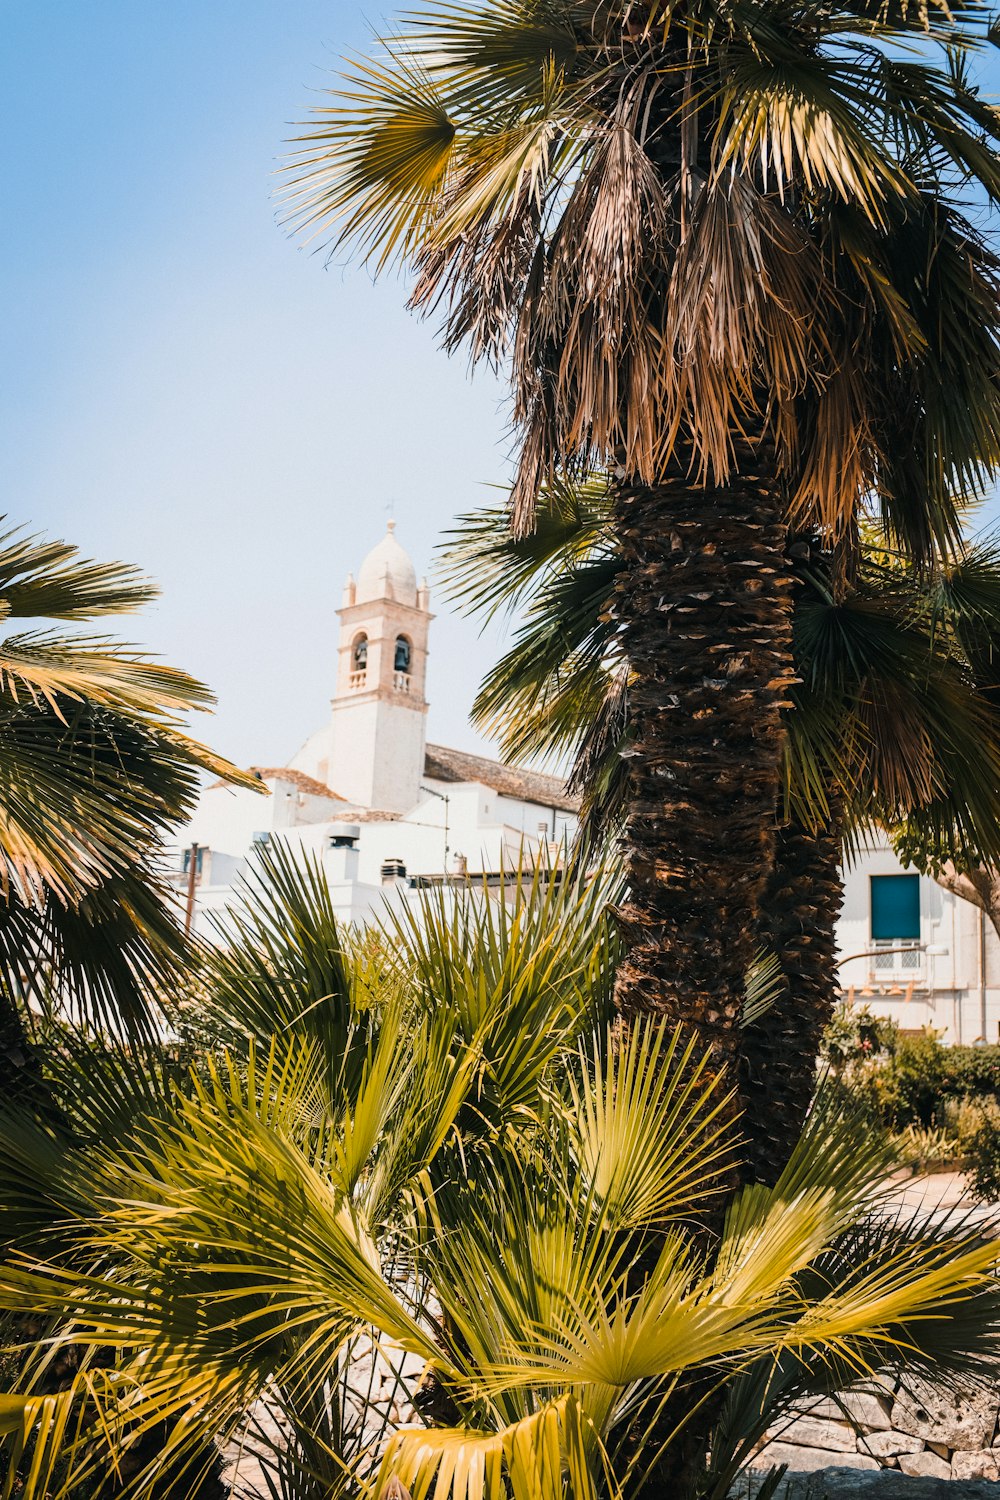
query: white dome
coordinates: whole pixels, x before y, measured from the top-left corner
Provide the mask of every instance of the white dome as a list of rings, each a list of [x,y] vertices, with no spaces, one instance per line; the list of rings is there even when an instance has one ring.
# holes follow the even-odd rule
[[[356,603],[366,602],[389,598],[410,606],[417,604],[417,584],[414,566],[409,556],[394,537],[395,520],[388,520],[386,534],[364,560],[358,574],[356,589]]]

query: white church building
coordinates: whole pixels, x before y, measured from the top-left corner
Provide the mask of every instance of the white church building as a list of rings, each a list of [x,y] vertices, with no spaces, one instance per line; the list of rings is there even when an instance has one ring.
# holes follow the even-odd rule
[[[195,929],[208,935],[210,913],[221,914],[234,900],[233,884],[259,846],[280,838],[311,852],[324,867],[335,908],[344,921],[363,922],[422,887],[462,876],[495,877],[521,860],[542,857],[576,831],[576,803],[559,779],[427,742],[426,675],[431,615],[427,581],[420,582],[390,520],[386,534],[346,583],[340,611],[335,690],[329,718],[282,767],[254,767],[270,797],[220,783],[206,789],[178,850],[178,884],[186,886],[194,860]],[[845,996],[893,1018],[907,1032],[932,1027],[954,1043],[1000,1040],[1000,940],[978,910],[901,865],[885,842],[877,838],[845,873],[845,901],[838,929],[841,986]]]
[[[413,563],[395,536],[395,522],[389,521],[385,536],[363,561],[356,580],[348,576],[340,609],[335,691],[329,718],[282,767],[253,767],[270,796],[218,783],[204,790],[193,819],[181,836],[178,861],[182,887],[195,863],[195,931],[211,932],[210,914],[223,912],[234,900],[233,885],[256,849],[277,837],[308,851],[322,862],[336,910],[344,921],[362,922],[415,889],[461,875],[496,877],[522,860],[541,857],[575,833],[577,804],[560,779],[427,742],[426,677],[429,629],[433,618],[426,579],[418,585]]]

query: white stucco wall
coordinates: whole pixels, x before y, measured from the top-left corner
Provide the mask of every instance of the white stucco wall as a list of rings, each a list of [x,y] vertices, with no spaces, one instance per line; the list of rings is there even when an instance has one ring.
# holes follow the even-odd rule
[[[366,821],[363,810],[353,815],[350,806],[299,792],[292,784],[274,778],[272,795],[265,798],[245,790],[215,787],[203,794],[197,813],[173,853],[178,869],[185,849],[194,840],[206,849],[203,877],[198,886],[196,931],[207,933],[206,913],[220,913],[234,898],[233,888],[262,838],[280,838],[322,860],[340,919],[360,923],[382,910],[386,892],[393,899],[406,899],[406,886],[382,886],[382,865],[389,860],[402,861],[408,877],[455,875],[460,855],[470,876],[514,868],[522,858],[533,858],[540,841],[548,843],[553,825],[553,810],[500,795],[480,783],[423,782],[424,792],[405,818]],[[356,851],[331,848],[331,834],[341,832],[344,825],[356,824],[359,834]],[[559,837],[571,821],[557,811],[554,822]],[[445,811],[449,860],[445,863]]]
[[[872,947],[870,877],[909,873],[883,839],[874,834],[869,845],[844,872],[844,905],[837,931],[838,949],[842,962],[839,972],[843,991],[850,998],[890,1017],[906,1031],[931,1026],[949,1042],[1000,1041],[1000,947],[988,921],[983,922],[977,908],[944,890],[931,878],[920,876],[920,949],[907,961],[894,954],[890,970],[879,966],[869,954]]]
[[[261,791],[218,785],[203,790],[194,814],[179,842],[184,848],[195,842],[212,850],[243,856],[257,835],[343,818],[349,811],[348,805],[335,799],[304,792],[292,782],[278,777],[270,777],[261,783]]]

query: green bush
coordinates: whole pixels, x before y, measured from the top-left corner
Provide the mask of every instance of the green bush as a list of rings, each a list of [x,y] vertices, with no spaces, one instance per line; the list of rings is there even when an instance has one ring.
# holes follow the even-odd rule
[[[931,1029],[917,1036],[900,1037],[894,1024],[873,1015],[866,1007],[839,1005],[825,1034],[822,1053],[838,1087],[871,1117],[873,1132],[890,1131],[900,1164],[927,1171],[952,1163],[967,1166],[974,1196],[983,1201],[1000,1201],[1000,1046],[945,1046]]]
[[[843,1002],[836,1008],[824,1035],[821,1049],[822,1057],[838,1076],[848,1076],[878,1058],[894,1052],[897,1044],[898,1030],[894,1022],[887,1018],[877,1016],[866,1006],[856,1006]]]
[[[1000,1107],[995,1099],[982,1100],[978,1125],[973,1134],[967,1150],[967,1164],[973,1197],[982,1202],[1000,1202]]]
[[[892,1129],[901,1130],[912,1124],[924,1127],[944,1125],[949,1102],[1000,1100],[1000,1047],[944,1046],[935,1033],[929,1031],[919,1036],[899,1038],[893,1051],[876,1059],[871,1080],[858,1091],[864,1093],[874,1090],[880,1116]]]
[[[946,1050],[935,1033],[928,1031],[918,1037],[905,1037],[898,1040],[894,1053],[878,1066],[874,1078],[874,1087],[880,1113],[886,1124],[899,1131],[914,1124],[925,1128],[934,1125],[942,1107],[946,1070]]]
[[[946,1097],[961,1098],[972,1096],[1000,1098],[1000,1045],[978,1047],[966,1046],[957,1046],[944,1049],[944,1064],[942,1078],[942,1091]]]

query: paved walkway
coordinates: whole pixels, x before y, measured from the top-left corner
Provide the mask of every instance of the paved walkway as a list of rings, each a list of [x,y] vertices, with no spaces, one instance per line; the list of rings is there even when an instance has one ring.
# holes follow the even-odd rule
[[[911,1207],[925,1207],[929,1209],[943,1209],[971,1203],[966,1174],[956,1171],[945,1171],[916,1176],[903,1169],[893,1174],[893,1179],[898,1186],[898,1198],[901,1203]]]
[[[896,1202],[903,1211],[921,1210],[934,1218],[942,1218],[960,1209],[973,1224],[994,1224],[1000,1233],[1000,1204],[977,1204],[970,1195],[967,1176],[959,1171],[947,1171],[914,1176],[902,1170],[893,1174],[894,1189],[891,1201]]]

